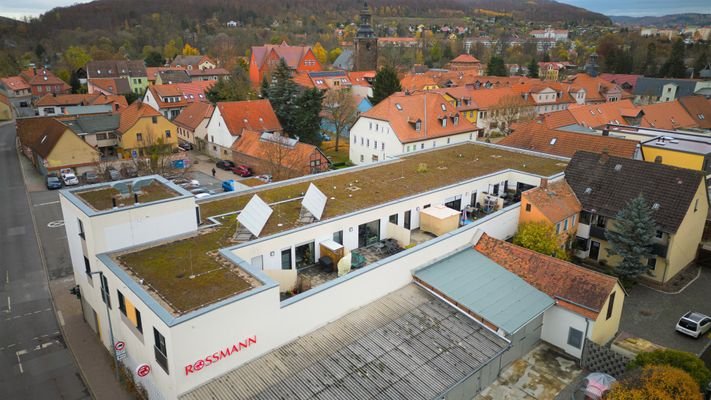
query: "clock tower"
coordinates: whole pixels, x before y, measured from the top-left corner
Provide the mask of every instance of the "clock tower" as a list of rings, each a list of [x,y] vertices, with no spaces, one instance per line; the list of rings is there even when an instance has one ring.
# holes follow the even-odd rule
[[[360,13],[360,23],[355,40],[355,55],[353,71],[368,71],[377,69],[378,50],[377,43],[377,38],[371,26],[372,16],[371,10],[365,2],[363,8]]]

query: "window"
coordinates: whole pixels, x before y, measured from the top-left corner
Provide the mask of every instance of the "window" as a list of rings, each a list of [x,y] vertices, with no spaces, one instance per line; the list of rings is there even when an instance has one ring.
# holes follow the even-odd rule
[[[77,219],[78,223],[79,233],[78,235],[83,239],[85,239],[85,233],[82,220],[81,219]]]
[[[582,345],[583,332],[574,328],[570,327],[568,335],[567,344],[573,347],[580,349]]]
[[[420,131],[421,129],[421,121],[417,120],[419,121],[416,121],[415,126],[416,131]]]
[[[425,145],[424,143],[421,143],[421,149],[424,149]]]
[[[374,142],[374,149],[376,149],[376,151],[378,147],[378,143],[377,140],[375,141]]]
[[[608,301],[608,305],[606,317],[606,320],[609,320],[611,318],[613,311],[615,296],[615,292],[612,292],[610,296]]]
[[[369,139],[366,139],[366,146],[369,147],[370,146],[370,142]]]
[[[394,223],[392,224],[398,225],[398,215],[397,213],[392,215],[389,218],[389,222]]]
[[[560,223],[557,223],[556,226],[556,234],[559,234],[560,232],[560,227],[561,227]]]
[[[699,199],[696,199],[695,202],[694,208],[694,212],[697,212],[698,210]]]
[[[361,154],[360,157],[360,161],[361,163],[364,162],[364,155]]]
[[[564,221],[563,230],[566,231],[568,230],[568,219],[565,219]]]
[[[598,215],[596,225],[601,228],[605,228],[605,226],[606,220],[604,216],[602,216]]]
[[[657,261],[656,257],[652,257],[647,259],[647,265],[650,271],[654,271],[656,268],[656,261]]]
[[[529,203],[527,203],[525,207],[525,211],[528,212],[532,211],[531,210],[531,204]]]
[[[141,315],[140,313],[129,300],[128,301],[118,289],[117,292],[119,303],[119,308],[123,314],[126,318],[125,322],[130,323],[132,327],[136,328],[138,332],[142,333],[142,326]]]
[[[343,243],[343,230],[333,233],[333,241],[342,245]]]
[[[663,232],[659,230],[657,230],[655,236],[657,238],[662,239],[663,237]]]
[[[136,136],[136,140],[139,141],[143,141],[143,138],[142,133],[137,133]]]
[[[101,277],[101,288],[102,300],[106,303],[108,308],[111,309],[110,295],[109,291],[108,282],[106,276],[102,274]]]
[[[385,144],[383,141],[381,144],[381,150],[384,151],[385,149]]]
[[[458,116],[454,116],[453,119],[453,123],[455,126],[458,125],[459,116],[457,115]]]
[[[450,144],[451,140],[452,139],[448,137],[447,140],[447,144]]]
[[[167,349],[164,336],[154,327],[153,329],[154,335],[154,349],[155,359],[158,363],[164,370],[167,373],[169,373],[168,369],[167,354]]]
[[[447,120],[448,119],[444,118],[441,121],[441,123],[442,127],[446,127],[447,125]]]
[[[107,133],[97,133],[96,135],[96,139],[99,140],[106,140],[108,138]]]
[[[361,137],[361,146],[365,145],[364,144],[364,139],[365,138]]]
[[[571,226],[574,227],[576,223],[577,215],[578,214],[574,214],[572,217],[572,219]]]
[[[89,260],[86,256],[84,256],[85,272],[89,281],[91,282],[92,281],[91,268]]]
[[[292,269],[291,250],[291,248],[288,248],[281,251],[281,266],[283,270],[288,270]]]
[[[157,116],[152,116],[152,122],[153,124],[157,124]]]
[[[357,138],[354,134],[353,139],[353,144],[356,144],[357,142]]]

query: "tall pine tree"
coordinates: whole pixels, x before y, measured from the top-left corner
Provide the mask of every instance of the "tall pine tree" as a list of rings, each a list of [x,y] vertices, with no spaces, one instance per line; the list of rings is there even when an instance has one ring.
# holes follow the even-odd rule
[[[508,76],[506,69],[503,58],[495,56],[492,56],[489,61],[487,65],[487,75],[494,76]]]
[[[656,234],[656,224],[653,218],[651,208],[641,194],[632,200],[622,209],[616,215],[613,229],[605,231],[605,236],[611,246],[607,251],[610,256],[618,255],[623,259],[615,268],[615,273],[624,279],[635,279],[650,268],[646,264],[647,259],[655,257],[652,252],[654,239]]]
[[[272,74],[272,83],[268,88],[268,95],[266,96],[269,100],[284,130],[288,134],[299,134],[295,131],[294,122],[295,101],[298,93],[298,88],[291,78],[291,73],[288,66],[283,58],[282,58]]]
[[[675,78],[686,78],[687,74],[686,67],[684,63],[685,53],[685,46],[682,39],[677,39],[674,43],[672,47],[671,53],[666,63],[662,66],[662,70],[660,74],[664,77]]]
[[[292,123],[290,133],[299,137],[300,141],[318,146],[320,145],[322,140],[321,132],[321,116],[320,116],[322,105],[323,95],[319,89],[315,88],[311,88],[306,90],[295,99],[293,115],[291,119]]]
[[[373,86],[373,96],[369,98],[371,104],[375,105],[392,94],[402,90],[397,74],[394,68],[390,66],[385,66],[377,72]]]
[[[539,78],[539,69],[537,61],[536,62],[535,56],[534,59],[533,57],[528,65],[528,75],[526,75],[530,78]]]

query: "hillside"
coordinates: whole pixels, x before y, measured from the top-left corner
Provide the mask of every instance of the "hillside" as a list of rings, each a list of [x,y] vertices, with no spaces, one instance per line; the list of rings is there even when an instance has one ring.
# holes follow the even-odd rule
[[[690,13],[686,14],[680,14],[668,15],[657,17],[652,17],[648,16],[644,17],[610,16],[613,23],[625,26],[650,26],[662,28],[667,27],[674,27],[691,25],[700,26],[706,26],[711,25],[711,14],[697,14]]]

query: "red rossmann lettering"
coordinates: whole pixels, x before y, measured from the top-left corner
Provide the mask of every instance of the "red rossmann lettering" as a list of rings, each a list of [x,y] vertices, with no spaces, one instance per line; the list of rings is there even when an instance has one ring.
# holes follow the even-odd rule
[[[236,353],[257,343],[257,335],[247,338],[243,341],[239,341],[231,346],[229,346],[222,350],[215,352],[212,354],[200,359],[193,363],[185,366],[185,375],[198,372],[204,368],[209,366]]]

